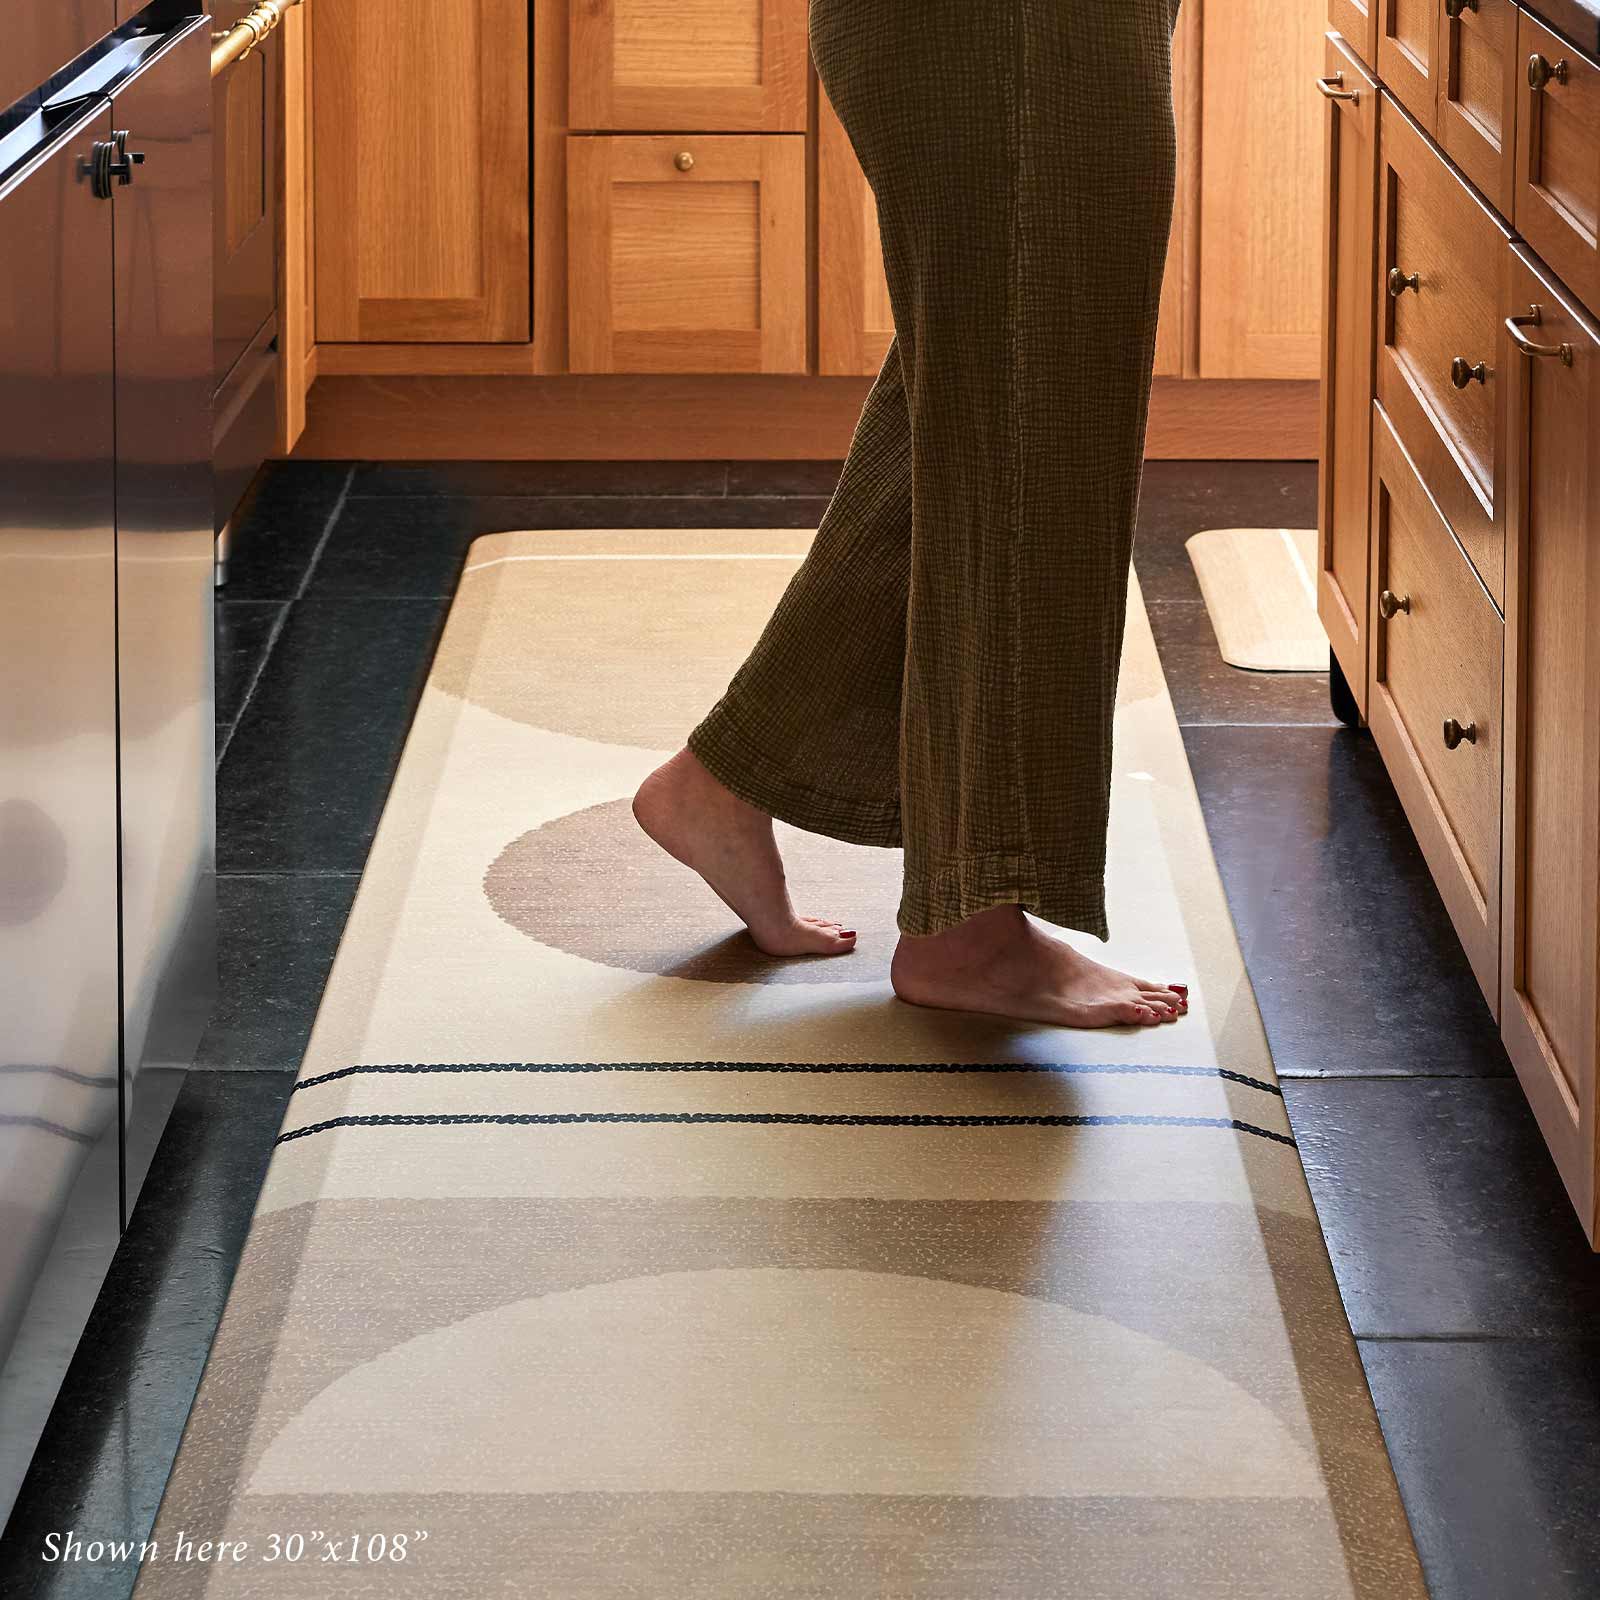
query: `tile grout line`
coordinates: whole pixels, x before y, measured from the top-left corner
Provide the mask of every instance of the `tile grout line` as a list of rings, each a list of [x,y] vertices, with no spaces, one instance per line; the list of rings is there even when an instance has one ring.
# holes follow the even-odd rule
[[[1520,1343],[1545,1343],[1600,1344],[1600,1334],[1579,1332],[1563,1333],[1508,1332],[1476,1333],[1363,1334],[1351,1332],[1358,1343],[1383,1344],[1434,1344],[1438,1345]]]
[[[285,625],[293,600],[277,601],[278,612],[273,621],[257,662],[241,697],[238,709],[230,722],[220,748],[216,751],[214,765],[219,768],[256,690]]]
[[[326,523],[308,562],[291,603],[304,598],[338,520],[350,496],[358,465],[353,462],[349,468],[343,485],[328,516]]]

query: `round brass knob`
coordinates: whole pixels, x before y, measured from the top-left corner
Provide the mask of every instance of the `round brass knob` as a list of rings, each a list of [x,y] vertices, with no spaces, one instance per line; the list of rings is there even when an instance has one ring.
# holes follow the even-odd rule
[[[1404,274],[1398,266],[1389,270],[1387,285],[1390,296],[1397,299],[1408,289],[1420,293],[1420,278],[1416,273]]]
[[[1489,369],[1485,363],[1470,364],[1464,357],[1457,356],[1452,360],[1450,372],[1452,384],[1458,389],[1465,389],[1474,381],[1485,385],[1489,374]]]
[[[674,159],[674,164],[679,171],[689,172],[695,165],[695,158],[690,151],[685,150],[678,153]]]
[[[1453,19],[1457,18],[1465,11],[1479,12],[1479,0],[1444,0],[1444,7],[1446,15]]]
[[[1470,722],[1464,725],[1454,718],[1446,718],[1443,724],[1443,740],[1447,749],[1455,750],[1463,741],[1476,744],[1477,730],[1475,722]]]
[[[1543,54],[1535,53],[1529,59],[1527,73],[1529,85],[1536,92],[1542,90],[1552,78],[1563,84],[1567,83],[1570,73],[1569,62],[1564,58],[1552,64]]]
[[[1390,620],[1400,613],[1411,613],[1411,600],[1409,596],[1397,596],[1393,591],[1386,589],[1380,593],[1378,604],[1380,615],[1386,620]]]

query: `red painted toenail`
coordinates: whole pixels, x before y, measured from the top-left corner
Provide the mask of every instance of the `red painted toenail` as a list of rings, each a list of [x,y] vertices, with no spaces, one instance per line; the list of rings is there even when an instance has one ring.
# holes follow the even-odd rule
[[[856,937],[856,931],[849,929],[840,929],[840,938],[852,938]]]

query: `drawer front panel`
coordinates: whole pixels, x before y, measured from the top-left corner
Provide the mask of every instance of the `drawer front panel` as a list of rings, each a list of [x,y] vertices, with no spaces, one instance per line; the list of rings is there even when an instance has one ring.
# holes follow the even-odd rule
[[[1437,125],[1437,64],[1442,0],[1377,0],[1379,15],[1377,50],[1378,77],[1414,118],[1432,133]]]
[[[1491,1005],[1498,994],[1498,968],[1503,624],[1495,606],[1474,573],[1380,406],[1374,412],[1374,552],[1370,712],[1374,734]]]
[[[1352,51],[1369,71],[1375,67],[1377,48],[1378,8],[1382,0],[1330,0],[1328,16],[1331,29],[1342,36]]]
[[[1514,203],[1515,169],[1515,120],[1518,73],[1517,11],[1511,0],[1478,0],[1477,9],[1462,9],[1456,17],[1445,16],[1441,35],[1438,138],[1449,156],[1496,207],[1509,217]]]
[[[1516,228],[1542,258],[1590,306],[1600,305],[1600,67],[1523,13],[1519,27],[1519,51],[1522,61],[1517,133],[1515,214]]]
[[[1380,349],[1378,393],[1430,491],[1440,504],[1498,605],[1503,603],[1503,533],[1500,412],[1501,284],[1510,243],[1505,228],[1387,98],[1381,108],[1379,307]]]
[[[713,136],[682,134],[651,137],[575,135],[568,137],[569,328],[571,369],[576,372],[804,372],[807,362],[804,135]]]
[[[574,129],[656,130],[665,128],[738,131],[805,131],[807,119],[807,21],[805,0],[606,0],[602,3],[585,2],[571,7],[569,63],[569,126]]]

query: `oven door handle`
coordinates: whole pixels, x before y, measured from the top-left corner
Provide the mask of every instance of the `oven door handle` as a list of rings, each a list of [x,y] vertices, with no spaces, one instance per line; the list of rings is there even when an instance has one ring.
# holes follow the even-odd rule
[[[303,0],[259,0],[252,10],[232,27],[215,35],[210,60],[211,77],[215,78],[237,61],[243,59],[278,27],[287,11],[300,4]]]

